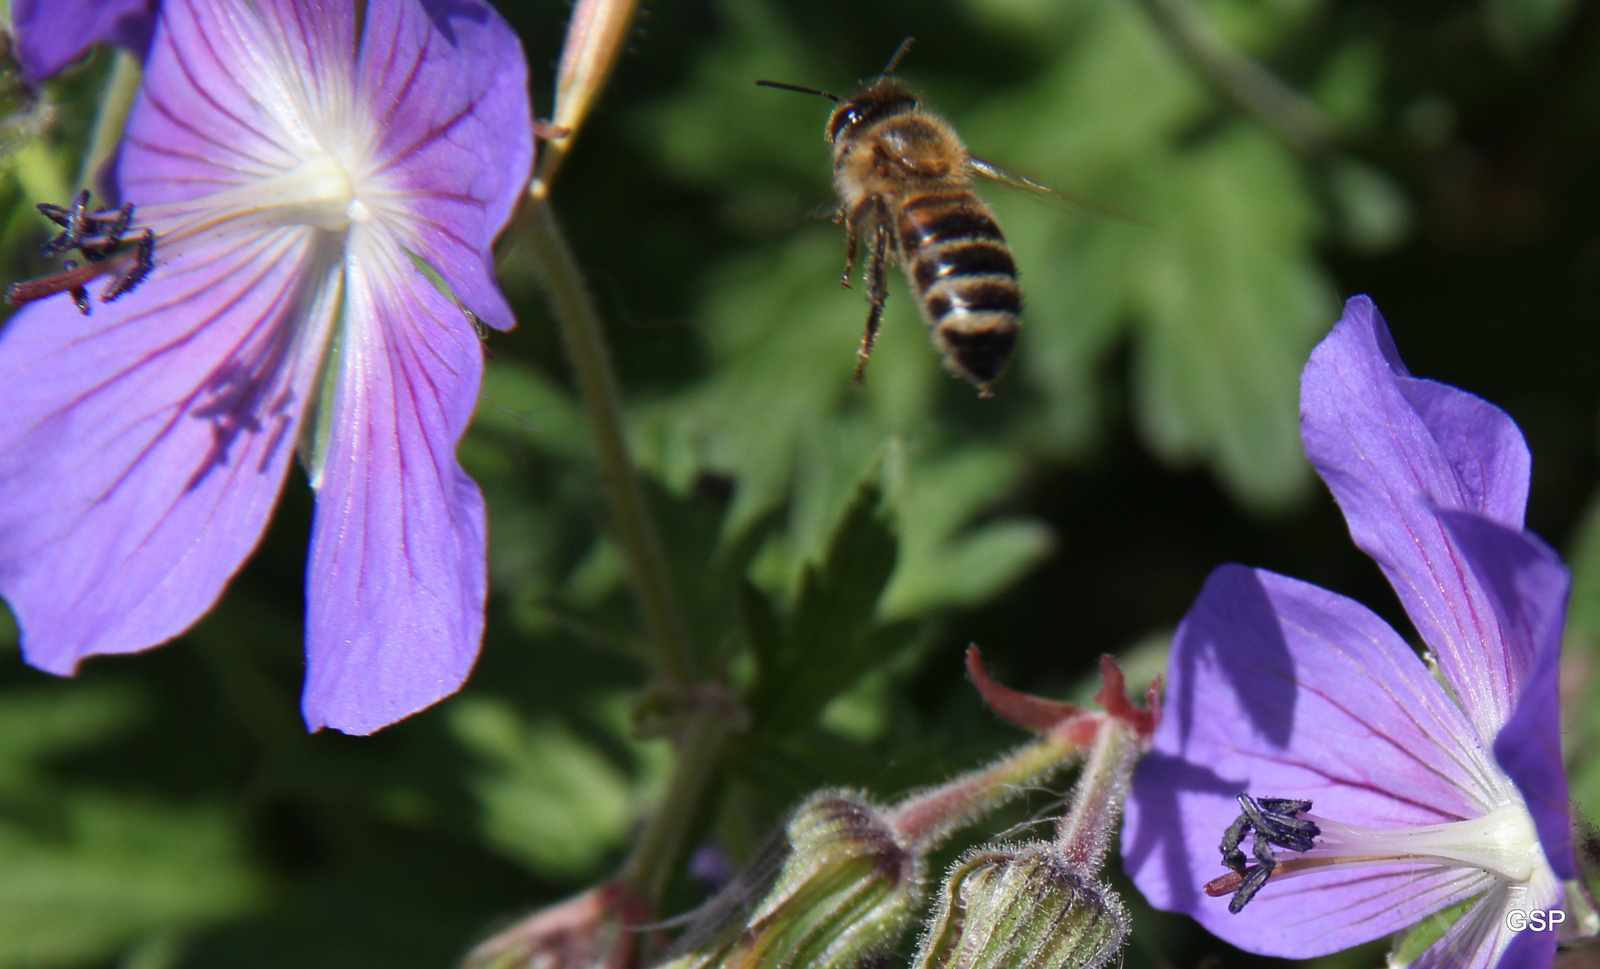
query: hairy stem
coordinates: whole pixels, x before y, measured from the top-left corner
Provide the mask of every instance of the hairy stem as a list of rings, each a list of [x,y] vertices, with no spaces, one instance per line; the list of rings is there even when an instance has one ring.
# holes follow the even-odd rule
[[[1091,713],[1046,734],[1035,741],[1018,748],[990,766],[961,776],[931,789],[914,794],[896,805],[888,818],[902,845],[928,849],[934,847],[954,829],[973,821],[1020,795],[1028,786],[1044,782],[1077,758],[1096,735],[1102,717]]]
[[[657,909],[687,850],[688,843],[714,780],[731,728],[727,711],[713,702],[695,707],[679,737],[674,766],[665,793],[651,814],[623,868],[620,880],[633,895],[648,901],[653,910]]]
[[[687,688],[692,679],[685,634],[660,538],[630,457],[623,422],[621,397],[599,313],[573,253],[548,200],[529,198],[524,205],[524,218],[535,257],[577,379],[611,510],[611,517],[625,557],[646,628],[662,674],[680,688]]]
[[[1070,810],[1058,823],[1056,842],[1065,857],[1081,872],[1097,873],[1104,863],[1112,832],[1116,829],[1131,782],[1133,768],[1142,751],[1140,737],[1134,729],[1113,718],[1108,718],[1100,730],[1074,790]]]
[[[598,310],[548,200],[530,196],[522,214],[551,305],[558,321],[579,385],[615,525],[661,673],[691,705],[676,738],[676,758],[667,789],[637,839],[620,877],[628,893],[658,907],[687,849],[687,843],[713,783],[735,717],[716,689],[696,688],[687,642],[660,538],[630,458],[623,424],[621,398]]]

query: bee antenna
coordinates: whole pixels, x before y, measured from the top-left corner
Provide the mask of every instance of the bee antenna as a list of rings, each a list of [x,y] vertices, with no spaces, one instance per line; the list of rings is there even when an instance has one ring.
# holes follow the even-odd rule
[[[914,42],[914,36],[908,36],[903,40],[890,59],[882,72],[883,75],[889,75],[893,73],[904,56],[908,53]]]
[[[755,85],[792,91],[824,97],[838,104],[842,100],[836,95],[819,89],[780,82],[765,80],[756,80]]]

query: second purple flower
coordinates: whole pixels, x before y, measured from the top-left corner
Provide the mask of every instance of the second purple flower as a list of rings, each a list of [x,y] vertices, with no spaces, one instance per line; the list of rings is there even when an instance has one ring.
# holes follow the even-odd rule
[[[1413,969],[1537,969],[1552,964],[1557,932],[1531,929],[1525,915],[1563,907],[1563,881],[1576,877],[1558,714],[1557,677],[1569,579],[1556,554],[1522,528],[1531,466],[1523,438],[1508,415],[1471,394],[1408,374],[1372,301],[1358,296],[1309,362],[1302,381],[1302,430],[1308,456],[1342,508],[1355,543],[1379,562],[1431,654],[1432,670],[1398,634],[1364,606],[1333,593],[1263,570],[1228,565],[1214,573],[1173,640],[1166,719],[1135,778],[1123,840],[1124,861],[1137,886],[1156,907],[1189,914],[1221,938],[1249,951],[1298,958],[1314,957],[1398,932],[1443,909],[1462,904],[1466,912],[1413,963]]]

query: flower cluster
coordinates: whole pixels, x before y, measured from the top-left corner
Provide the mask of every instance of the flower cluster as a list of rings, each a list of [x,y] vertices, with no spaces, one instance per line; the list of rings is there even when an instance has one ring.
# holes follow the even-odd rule
[[[480,332],[515,322],[495,279],[491,246],[530,186],[535,133],[520,42],[486,0],[16,0],[17,56],[28,86],[58,73],[94,43],[117,43],[144,61],[144,76],[116,158],[115,199],[96,207],[88,190],[39,210],[60,229],[43,254],[76,256],[58,272],[6,290],[23,308],[0,333],[0,590],[18,617],[27,661],[66,676],[89,656],[141,651],[184,633],[213,605],[258,542],[296,458],[318,495],[306,583],[306,725],[366,735],[432,704],[461,687],[479,655],[487,594],[485,500],[455,457],[484,375]],[[791,817],[776,878],[735,884],[666,966],[851,966],[883,956],[918,917],[928,852],[953,830],[1081,755],[1086,765],[1054,839],[970,851],[945,877],[915,961],[922,969],[1095,969],[1121,950],[1130,918],[1099,872],[1126,792],[1122,853],[1133,880],[1156,907],[1191,915],[1222,939],[1264,955],[1312,958],[1409,928],[1442,911],[1455,916],[1410,964],[1418,969],[1549,969],[1559,938],[1534,913],[1564,910],[1576,872],[1558,715],[1558,667],[1570,578],[1557,556],[1524,528],[1531,459],[1509,416],[1465,392],[1408,374],[1373,303],[1358,296],[1305,368],[1301,403],[1305,452],[1338,501],[1353,538],[1389,579],[1427,654],[1360,603],[1268,571],[1228,565],[1214,572],[1174,638],[1166,712],[1132,706],[1111,662],[1097,714],[1008,691],[972,670],[992,708],[1042,737],[990,767],[887,806],[849,790],[817,793]],[[620,879],[543,912],[479,948],[475,963],[635,966],[651,900]],[[635,8],[633,0],[583,0],[561,69],[553,137],[572,138],[614,64]],[[548,154],[533,196],[543,200],[566,148]],[[655,541],[637,528],[641,562]]]
[[[142,87],[127,124],[116,176],[122,199],[154,237],[154,265],[138,289],[84,317],[67,298],[40,299],[16,314],[0,343],[0,591],[17,614],[29,663],[65,675],[90,655],[139,651],[179,635],[208,609],[257,543],[297,451],[318,496],[307,580],[307,725],[367,734],[455,692],[472,668],[481,642],[486,591],[484,500],[454,455],[477,401],[483,364],[476,323],[507,329],[514,319],[495,281],[490,248],[531,177],[533,139],[525,60],[515,34],[483,0],[342,0],[166,0],[156,18]],[[30,71],[46,73],[107,32],[63,33],[52,46],[29,43],[50,33],[41,22],[86,5],[17,6],[22,51],[34,50]],[[146,5],[102,3],[78,27],[124,23]]]
[[[1531,461],[1520,431],[1506,414],[1471,394],[1408,374],[1371,300],[1358,296],[1307,365],[1302,384],[1303,435],[1308,456],[1336,498],[1358,546],[1378,561],[1429,651],[1426,663],[1388,624],[1351,599],[1266,571],[1227,565],[1214,573],[1173,640],[1167,717],[1135,778],[1123,836],[1124,861],[1137,886],[1159,908],[1189,914],[1222,938],[1254,952],[1305,959],[1397,932],[1454,905],[1468,910],[1411,965],[1419,969],[1477,969],[1550,966],[1557,940],[1554,931],[1517,930],[1516,914],[1559,909],[1575,867],[1558,721],[1557,676],[1569,578],[1555,554],[1523,527]]]

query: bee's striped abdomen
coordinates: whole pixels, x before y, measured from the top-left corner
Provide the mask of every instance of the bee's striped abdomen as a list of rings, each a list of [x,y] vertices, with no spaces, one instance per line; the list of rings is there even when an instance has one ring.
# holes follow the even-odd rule
[[[987,206],[973,193],[967,191],[923,195],[905,202],[897,226],[903,263],[916,290],[934,340],[950,365],[982,388],[995,379],[1012,351],[1020,324],[1021,298],[1014,261],[999,227]]]

